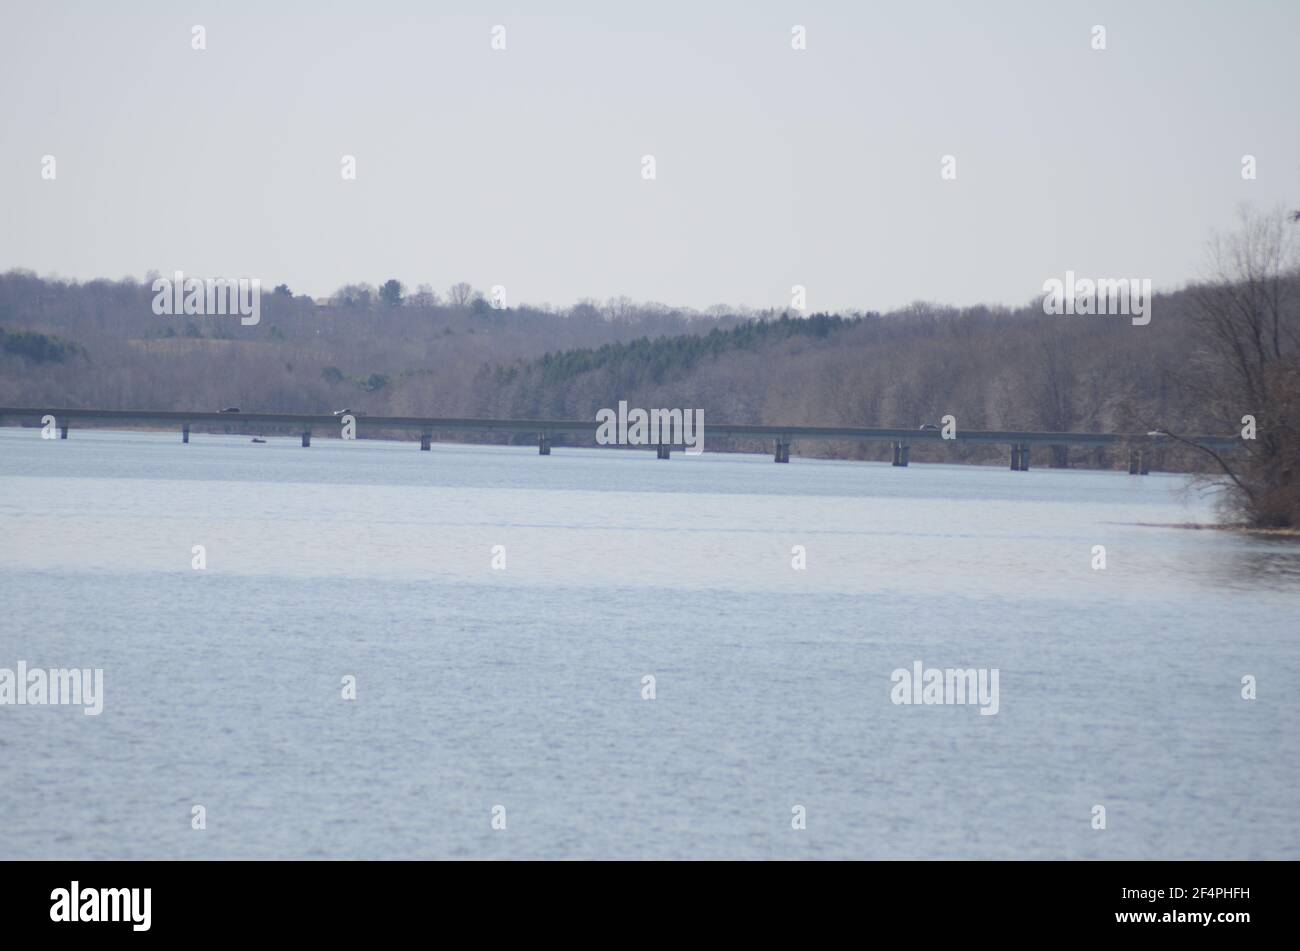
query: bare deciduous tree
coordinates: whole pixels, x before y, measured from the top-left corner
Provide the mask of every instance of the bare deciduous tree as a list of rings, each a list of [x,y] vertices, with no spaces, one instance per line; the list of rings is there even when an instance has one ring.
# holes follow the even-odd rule
[[[1247,430],[1248,416],[1254,420],[1254,438],[1243,438],[1240,452],[1226,453],[1197,446],[1228,484],[1231,506],[1253,525],[1264,527],[1292,527],[1300,525],[1300,439],[1296,429],[1300,414],[1300,241],[1281,209],[1264,215],[1243,209],[1240,230],[1210,242],[1210,278],[1192,288],[1193,314],[1199,344],[1183,385],[1199,404],[1200,414],[1223,431]],[[1174,439],[1186,441],[1164,427]]]
[[[448,291],[449,301],[452,307],[459,309],[466,308],[474,293],[473,287],[468,282],[458,282],[450,287]]]

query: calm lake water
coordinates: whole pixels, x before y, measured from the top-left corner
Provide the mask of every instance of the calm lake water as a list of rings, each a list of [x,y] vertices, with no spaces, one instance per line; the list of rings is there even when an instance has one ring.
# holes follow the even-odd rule
[[[0,706],[0,857],[868,857],[1300,858],[1300,545],[1142,524],[1212,521],[1212,503],[1169,475],[806,461],[712,454],[661,461],[645,452],[434,445],[317,440],[309,450],[286,438],[254,446],[246,437],[73,431],[68,441],[43,441],[36,430],[0,429],[0,666],[104,668],[104,711],[96,718],[69,706]],[[920,660],[927,666],[999,669],[999,713],[983,717],[975,705],[894,705],[890,673]],[[1257,677],[1258,700],[1242,700],[1241,678]],[[191,568],[193,546],[206,546],[206,570]],[[194,805],[206,808],[207,829],[190,828]],[[1106,807],[1106,830],[1092,829],[1093,806]],[[1094,545],[1105,545],[1106,570],[1092,569]],[[342,699],[343,677],[356,677],[356,700]],[[794,806],[806,809],[806,830],[791,829]],[[804,546],[806,570],[792,568],[792,547]],[[492,829],[493,807],[504,806],[506,829]],[[644,676],[654,676],[655,700],[642,699]]]

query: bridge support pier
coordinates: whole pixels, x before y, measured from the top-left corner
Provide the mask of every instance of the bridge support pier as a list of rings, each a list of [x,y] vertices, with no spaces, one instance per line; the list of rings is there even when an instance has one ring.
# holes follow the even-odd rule
[[[303,430],[301,444],[303,448],[310,447],[311,441],[311,430]]]
[[[1129,455],[1129,475],[1144,475],[1149,474],[1149,457],[1147,452],[1140,448],[1135,447],[1131,447]]]
[[[777,440],[775,446],[775,452],[774,461],[777,463],[789,463],[789,449],[790,445],[788,441]]]
[[[548,456],[551,454],[551,442],[549,434],[545,433],[540,433],[538,439],[539,455]]]
[[[182,426],[182,440],[183,444],[188,444],[190,439],[190,425],[187,423]]]
[[[67,424],[60,426],[60,438],[66,440],[68,437],[68,432],[69,428]]]
[[[910,449],[910,444],[896,441],[892,443],[893,456],[892,465],[896,467],[907,467],[909,463]]]
[[[1030,445],[1026,443],[1011,444],[1010,471],[1028,471],[1030,459]]]
[[[666,444],[659,444],[657,447],[657,459],[670,459],[670,446]]]
[[[1020,444],[1019,461],[1019,471],[1029,471],[1030,465],[1030,444],[1026,443]]]
[[[431,451],[431,433],[426,432],[421,434],[420,445],[420,451]]]

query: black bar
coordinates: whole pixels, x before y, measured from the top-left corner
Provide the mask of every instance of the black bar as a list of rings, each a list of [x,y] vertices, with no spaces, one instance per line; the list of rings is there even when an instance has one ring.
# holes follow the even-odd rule
[[[1211,939],[1224,946],[1275,929],[1290,917],[1282,908],[1294,867],[1285,863],[1182,862],[766,863],[635,863],[462,863],[440,868],[429,862],[55,862],[4,863],[3,919],[6,939],[19,934],[69,939],[154,936],[165,941],[283,935],[300,947],[309,938],[373,937],[417,931],[448,932],[452,923],[467,924],[486,937],[508,922],[536,929],[535,936],[589,928],[597,919],[623,908],[628,916],[615,928],[660,930],[693,917],[743,933],[764,931],[771,925],[822,930],[837,922],[858,935],[911,937],[917,947],[994,946],[1011,937],[1051,936],[1156,939]],[[74,880],[85,908],[87,889],[149,889],[148,932],[134,930],[143,920],[143,890],[116,922],[52,921],[61,888],[69,897],[56,911],[67,912]],[[1165,915],[1212,915],[1210,924]],[[1120,916],[1154,916],[1154,920],[1118,920]],[[1227,913],[1250,920],[1216,920]]]

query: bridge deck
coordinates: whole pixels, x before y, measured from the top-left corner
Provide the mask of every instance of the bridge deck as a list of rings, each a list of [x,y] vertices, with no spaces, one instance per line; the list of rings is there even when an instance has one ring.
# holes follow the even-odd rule
[[[287,426],[320,432],[340,427],[340,416],[290,413],[238,413],[57,408],[0,407],[0,425],[15,424],[39,425],[44,416],[53,416],[59,426],[80,422],[183,426],[201,424]],[[426,433],[461,431],[594,436],[599,424],[584,420],[355,416],[358,431],[393,430]],[[705,435],[762,439],[788,443],[792,441],[873,441],[914,443],[945,442],[939,430],[718,423],[705,421]],[[953,442],[1068,446],[1149,445],[1172,442],[1167,437],[1138,433],[1103,433],[959,430]],[[1235,436],[1184,436],[1183,438],[1211,448],[1232,449],[1241,443]]]

